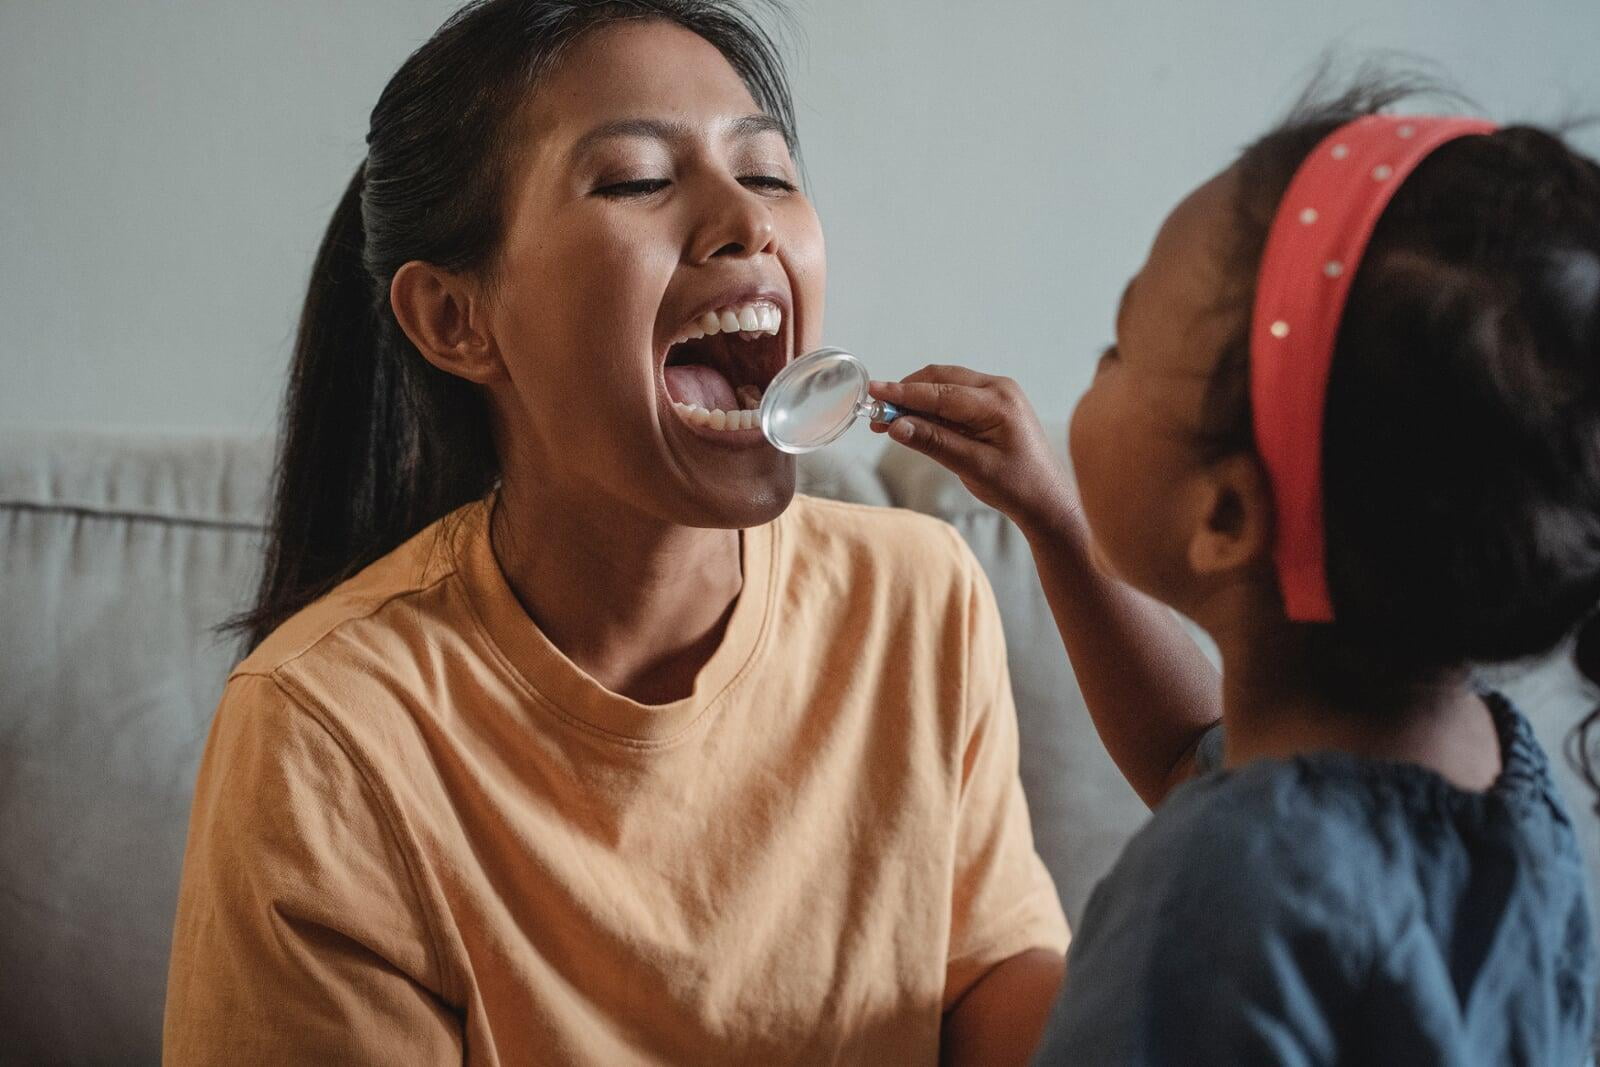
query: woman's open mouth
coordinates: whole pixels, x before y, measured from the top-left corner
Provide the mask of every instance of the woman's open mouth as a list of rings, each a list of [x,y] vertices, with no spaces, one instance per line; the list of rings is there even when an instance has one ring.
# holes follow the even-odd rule
[[[718,432],[751,431],[759,427],[758,408],[767,386],[788,360],[782,335],[783,309],[771,299],[757,299],[706,312],[689,324],[667,350],[663,373],[667,393],[677,417],[694,428]]]

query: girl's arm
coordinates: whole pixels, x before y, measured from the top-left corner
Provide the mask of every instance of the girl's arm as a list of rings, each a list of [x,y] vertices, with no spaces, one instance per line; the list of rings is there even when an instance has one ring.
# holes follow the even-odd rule
[[[1065,961],[1059,953],[1042,949],[1030,949],[991,968],[944,1016],[941,1029],[940,1060],[942,1067],[1027,1067],[1038,1047],[1062,981]]]
[[[1221,718],[1220,676],[1168,609],[1101,571],[1094,563],[1090,536],[1067,471],[1051,449],[1032,407],[1014,382],[955,367],[933,365],[898,383],[872,383],[872,395],[912,413],[874,429],[946,466],[982,501],[1007,515],[1027,537],[1051,609],[1097,731],[1120,770],[1145,802],[1154,807],[1175,784],[1192,774],[1195,749],[1204,733]]]

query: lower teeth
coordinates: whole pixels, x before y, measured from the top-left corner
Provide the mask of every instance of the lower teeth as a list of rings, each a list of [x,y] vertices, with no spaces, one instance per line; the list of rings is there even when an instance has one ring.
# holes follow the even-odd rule
[[[674,402],[673,407],[682,419],[690,424],[715,430],[731,431],[755,429],[759,426],[759,414],[757,410],[749,409],[728,412],[720,409],[708,410],[697,405],[687,405]]]

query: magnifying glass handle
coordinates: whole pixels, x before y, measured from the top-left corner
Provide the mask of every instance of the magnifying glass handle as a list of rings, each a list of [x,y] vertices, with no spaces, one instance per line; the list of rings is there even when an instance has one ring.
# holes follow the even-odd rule
[[[902,415],[901,411],[894,406],[885,402],[874,398],[863,402],[858,409],[858,415],[870,422],[886,424],[891,423]]]

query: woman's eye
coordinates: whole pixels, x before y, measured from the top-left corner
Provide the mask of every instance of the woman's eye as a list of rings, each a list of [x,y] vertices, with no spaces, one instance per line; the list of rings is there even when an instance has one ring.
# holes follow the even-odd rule
[[[739,178],[740,182],[748,187],[761,189],[769,191],[790,193],[798,191],[798,187],[788,180],[781,177],[770,175],[750,175]]]
[[[672,183],[663,179],[639,179],[604,185],[593,190],[594,195],[614,199],[623,199],[647,196],[666,188]]]

